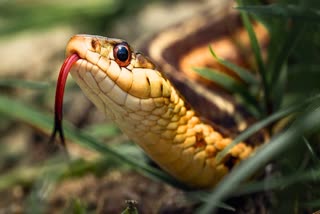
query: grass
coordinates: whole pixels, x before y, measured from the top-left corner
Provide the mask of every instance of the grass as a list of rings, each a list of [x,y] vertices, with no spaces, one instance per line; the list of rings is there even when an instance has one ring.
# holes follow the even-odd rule
[[[243,69],[217,56],[214,52],[214,46],[210,50],[214,58],[224,65],[236,71],[249,87],[258,87],[258,90],[248,90],[246,86],[241,85],[224,75],[208,75],[208,68],[197,68],[198,72],[219,83],[232,93],[241,97],[244,104],[259,118],[258,122],[250,127],[233,140],[233,145],[247,138],[264,127],[274,130],[280,120],[290,117],[284,129],[271,136],[270,142],[259,148],[255,154],[235,168],[216,188],[209,192],[205,191],[189,192],[189,197],[201,202],[198,213],[214,213],[218,207],[231,210],[231,207],[223,203],[226,199],[237,196],[244,197],[249,194],[260,192],[272,192],[274,199],[271,208],[280,213],[299,213],[307,211],[320,209],[320,185],[318,185],[320,176],[319,146],[320,120],[320,24],[320,3],[316,1],[290,1],[282,0],[270,5],[263,5],[256,1],[247,1],[239,2],[237,9],[241,11],[244,23],[249,34],[251,43],[257,66],[255,73],[259,75],[258,79],[250,75]],[[8,189],[15,185],[30,185],[36,182],[41,182],[42,174],[52,175],[51,183],[58,183],[65,179],[70,179],[90,173],[105,173],[112,165],[120,170],[127,169],[133,169],[156,180],[167,183],[177,188],[184,189],[188,188],[162,171],[149,165],[139,150],[127,144],[123,144],[110,146],[101,142],[100,138],[117,139],[119,132],[115,126],[110,124],[95,125],[81,130],[64,121],[66,138],[73,142],[101,154],[105,157],[91,162],[86,161],[48,162],[29,167],[16,167],[6,174],[0,176],[0,189]],[[48,134],[53,127],[53,115],[40,103],[29,104],[21,97],[0,94],[0,114],[3,119],[0,124],[0,130],[5,130],[16,121],[25,123]],[[27,22],[21,23],[1,29],[2,34],[6,37],[31,26],[36,29],[45,27],[48,22],[50,26],[60,24],[67,18],[72,23],[78,18],[76,13],[67,13],[66,17],[55,18],[50,11],[60,10],[58,4],[49,11],[48,18],[34,24]],[[53,89],[51,83],[34,82],[18,79],[0,80],[0,87],[9,91],[17,88],[34,91],[45,96]],[[262,60],[260,49],[251,26],[250,19],[257,19],[266,25],[270,33],[271,37],[267,61]],[[103,2],[97,1],[97,5],[87,12],[88,22],[105,16],[113,19],[117,17],[120,10],[126,10],[124,2],[116,3],[112,1],[107,11],[101,10]],[[6,12],[8,16],[3,17],[13,25],[16,21],[13,16],[17,11],[24,10],[21,16],[25,17],[32,15],[31,8],[11,8]],[[265,180],[256,179],[254,175],[262,170],[271,162],[278,170]],[[86,205],[76,199],[69,208],[75,213],[86,213]],[[30,194],[29,207],[32,211],[45,209],[32,202],[34,196]],[[11,2],[1,3],[0,8],[9,8]],[[222,158],[229,148],[219,154],[218,158]],[[34,13],[39,19],[44,13]],[[45,8],[46,4],[35,7]],[[101,22],[91,27],[101,26]],[[34,187],[35,194],[40,190]],[[73,10],[71,7],[62,10]],[[80,11],[82,6],[77,6]]]
[[[218,159],[223,157],[230,148],[237,143],[244,140],[263,127],[271,126],[283,117],[294,112],[300,112],[294,116],[294,122],[288,124],[289,128],[272,137],[269,143],[261,147],[254,156],[242,163],[235,169],[216,187],[212,193],[207,194],[207,202],[197,211],[200,213],[212,213],[215,209],[215,204],[231,195],[242,195],[254,192],[262,192],[270,189],[279,191],[284,185],[287,189],[288,195],[294,186],[304,182],[310,184],[318,181],[318,177],[313,168],[319,167],[318,162],[311,162],[304,165],[303,170],[286,175],[280,177],[272,180],[246,184],[242,188],[240,184],[250,177],[269,162],[277,160],[278,156],[285,153],[297,144],[300,145],[305,140],[311,136],[318,134],[320,124],[319,119],[319,85],[314,84],[306,90],[301,88],[292,94],[285,86],[291,78],[290,75],[295,75],[294,72],[290,73],[297,64],[305,64],[305,62],[297,57],[295,51],[300,50],[299,45],[305,42],[306,37],[306,30],[312,26],[319,29],[319,25],[309,22],[310,18],[309,14],[307,15],[310,11],[307,7],[308,3],[304,2],[301,5],[295,5],[275,4],[267,6],[257,5],[244,5],[240,3],[238,9],[242,11],[242,16],[249,35],[258,66],[258,73],[261,80],[263,100],[254,94],[251,97],[257,97],[257,102],[263,101],[264,117],[258,122],[239,135],[234,142],[218,155]],[[247,12],[257,15],[268,27],[272,37],[270,42],[268,62],[269,66],[265,66],[261,59],[259,47],[254,36]],[[313,143],[308,143],[306,149],[310,150],[303,159],[308,158],[313,160],[317,159],[318,152],[316,148],[319,141],[315,140],[311,137]],[[296,207],[290,207],[290,204],[285,204],[289,207],[282,207],[284,213],[291,209],[299,212],[306,208],[303,201],[300,199],[293,205]],[[228,81],[228,76],[222,81],[208,72],[208,69],[200,69],[196,70],[205,77],[213,80],[224,86],[223,81]],[[303,71],[305,77],[296,82],[296,86],[292,86],[293,89],[298,86],[306,79],[309,73],[313,74],[312,69],[308,70],[308,65]],[[285,34],[281,31],[277,31],[277,27],[284,26],[290,22],[290,27],[286,30]],[[235,87],[228,87],[224,87],[235,94],[239,93],[244,94]],[[310,102],[303,107],[303,103],[309,99],[311,95],[318,94],[313,97]],[[291,168],[296,168],[292,162],[289,157],[287,162]],[[281,16],[282,19],[275,22],[270,17],[277,17]],[[277,34],[282,34],[286,39],[281,41]],[[318,54],[310,57],[308,60],[314,61]],[[319,12],[313,9],[312,17],[316,19],[314,15]],[[300,151],[298,149],[292,153],[299,156]],[[293,100],[299,100],[297,104],[292,103]],[[313,167],[308,173],[308,167]],[[278,46],[272,46],[275,42]],[[236,190],[240,185],[240,191]],[[294,63],[289,61],[295,59]],[[313,108],[309,106],[317,106]],[[300,191],[299,194],[304,195]],[[304,94],[303,98],[300,96]]]

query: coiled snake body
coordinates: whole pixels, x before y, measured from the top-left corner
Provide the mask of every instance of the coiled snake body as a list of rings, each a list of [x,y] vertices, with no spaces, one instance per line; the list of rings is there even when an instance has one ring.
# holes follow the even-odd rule
[[[140,53],[136,52],[123,40],[87,35],[75,35],[70,40],[66,48],[67,66],[62,69],[62,73],[71,68],[71,74],[88,98],[103,112],[117,124],[124,133],[144,150],[159,166],[179,180],[192,187],[201,188],[213,187],[222,177],[226,175],[233,166],[250,155],[256,147],[242,142],[233,147],[225,158],[218,163],[216,159],[216,154],[231,143],[232,139],[224,135],[199,115],[192,107],[173,85],[162,71],[157,69],[153,62]]]

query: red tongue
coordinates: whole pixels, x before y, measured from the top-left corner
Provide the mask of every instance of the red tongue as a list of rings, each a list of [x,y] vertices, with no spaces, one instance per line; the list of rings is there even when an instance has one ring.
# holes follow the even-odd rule
[[[55,109],[54,128],[51,137],[50,141],[54,140],[57,133],[59,133],[61,142],[63,146],[65,146],[65,142],[62,125],[63,104],[63,98],[66,80],[70,70],[71,70],[72,65],[80,58],[77,54],[73,54],[66,58],[66,59],[61,67],[56,87],[55,104]]]

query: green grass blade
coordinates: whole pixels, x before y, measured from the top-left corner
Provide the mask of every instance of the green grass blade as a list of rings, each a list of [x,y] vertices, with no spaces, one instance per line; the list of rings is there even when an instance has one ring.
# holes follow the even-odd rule
[[[281,87],[282,83],[280,80],[283,75],[284,70],[283,67],[288,58],[293,51],[302,35],[306,29],[306,25],[302,21],[308,22],[308,19],[304,19],[310,15],[316,17],[320,20],[320,11],[316,11],[319,13],[316,15],[304,7],[309,3],[305,1],[301,3],[301,6],[289,5],[283,5],[275,4],[264,6],[247,6],[239,7],[239,9],[245,11],[261,15],[265,14],[266,15],[278,16],[280,15],[286,18],[290,22],[290,29],[280,36],[285,37],[282,43],[279,44],[280,48],[276,48],[273,52],[269,54],[270,58],[269,60],[270,64],[269,68],[270,72],[268,76],[270,81],[276,87],[272,87],[273,90],[271,92],[273,98],[277,99],[278,90],[275,89]],[[283,23],[284,26],[288,25],[287,23]],[[277,104],[273,106],[277,109]],[[304,18],[303,14],[307,15]],[[304,14],[307,13],[308,15]]]
[[[73,160],[67,164],[61,157],[59,164],[57,161],[57,157],[52,158],[54,159],[50,159],[43,164],[38,164],[34,166],[30,166],[26,167],[26,166],[17,167],[6,173],[0,176],[0,191],[6,189],[12,188],[13,186],[20,185],[27,186],[36,180],[44,177],[44,174],[48,172],[54,172],[64,178],[68,174],[79,173],[79,166],[81,166],[82,171],[88,171],[102,163],[101,161],[96,161],[86,162],[78,160]],[[105,165],[105,159],[103,164]]]
[[[316,95],[308,99],[301,103],[301,102],[298,103],[290,106],[279,111],[256,123],[244,131],[240,134],[233,140],[231,144],[230,144],[220,152],[217,156],[217,162],[221,161],[223,157],[227,154],[230,149],[238,143],[245,140],[251,136],[253,134],[272,123],[282,118],[300,110],[304,108],[314,102],[316,102],[320,100],[320,95]]]
[[[187,197],[191,198],[190,199],[202,202],[208,202],[208,198],[209,192],[201,191],[193,191],[189,192],[190,191],[186,192]],[[226,210],[233,211],[233,212],[237,210],[233,207],[225,203],[221,203],[223,202],[217,204],[218,207]]]
[[[123,163],[111,156],[106,156],[93,160],[86,161],[81,159],[72,160],[66,163],[65,158],[55,156],[55,157],[46,161],[45,163],[37,164],[33,166],[27,166],[17,167],[6,173],[0,176],[0,191],[2,190],[11,188],[17,185],[27,186],[27,187],[35,181],[43,178],[46,173],[50,177],[52,177],[51,172],[57,173],[58,171],[59,176],[59,180],[72,177],[78,177],[90,172],[90,173],[99,175],[109,169],[114,168],[119,168],[124,169]],[[111,145],[115,150],[119,151],[127,156],[143,159],[142,151],[133,145],[119,144],[121,145]]]
[[[308,140],[308,138],[307,140],[304,136],[303,139],[303,140],[310,153],[310,155],[315,165],[320,166],[320,160],[317,156],[314,150],[310,144]]]
[[[121,149],[117,149],[107,145],[99,142],[92,137],[88,135],[82,131],[77,129],[73,127],[65,121],[64,126],[65,136],[69,139],[76,143],[88,148],[96,151],[103,154],[104,156],[108,156],[116,159],[147,176],[164,182],[174,186],[174,187],[182,189],[189,189],[188,187],[173,178],[169,175],[144,163],[143,161],[132,158],[128,156],[128,152]],[[53,123],[53,116],[45,114],[37,110],[33,109],[25,104],[7,97],[0,95],[0,112],[5,114],[16,119],[27,123],[39,128],[44,131],[47,132],[52,129]],[[217,207],[228,209],[233,209],[228,206],[222,203],[218,203]],[[35,173],[37,173],[39,169],[29,171],[33,174],[30,176],[36,176]],[[8,183],[4,183],[3,185],[8,185]],[[12,175],[10,176],[17,177],[16,175]],[[7,108],[8,105],[11,108]],[[5,181],[8,181],[7,177]],[[1,181],[0,184],[1,187]]]
[[[98,152],[115,158],[130,166],[134,169],[148,176],[156,179],[161,180],[174,186],[182,189],[186,189],[185,185],[182,184],[164,172],[150,166],[141,161],[135,159],[130,157],[126,154],[124,154],[105,144],[99,142],[94,138],[86,134],[82,131],[75,128],[66,122],[64,122],[64,129],[66,138],[71,140],[75,143],[79,144],[91,150],[94,150]],[[37,127],[41,129],[46,132],[49,130],[51,130],[54,123],[53,116],[47,115],[35,109],[33,109],[25,104],[12,99],[5,96],[0,96],[0,112],[5,114],[16,119],[20,120]]]
[[[248,70],[237,65],[229,61],[219,58],[215,53],[212,47],[210,46],[209,45],[209,49],[213,57],[221,64],[233,71],[237,74],[238,74],[240,78],[248,84],[252,84],[255,85],[259,83],[255,76]]]
[[[280,45],[280,49],[274,53],[272,53],[272,58],[270,61],[270,76],[269,74],[271,81],[270,81],[274,86],[271,92],[273,96],[274,100],[275,99],[279,98],[278,93],[278,89],[283,86],[283,79],[287,80],[287,77],[285,73],[286,69],[284,67],[288,58],[294,49],[298,41],[301,37],[305,29],[305,25],[299,24],[296,21],[291,24],[295,26],[288,31],[285,36],[286,38],[282,44]],[[275,105],[280,103],[278,102],[274,104],[275,108],[279,106],[275,106]]]
[[[10,79],[2,80],[0,78],[0,87],[20,88],[34,89],[38,90],[39,89],[47,89],[54,86],[55,85],[47,82],[41,82],[29,81],[18,79]]]
[[[277,77],[279,77],[275,80],[273,80],[272,91],[271,89],[273,104],[273,111],[278,110],[283,102],[283,98],[285,93],[286,85],[287,87],[288,76],[288,72],[286,64],[284,64],[280,67],[282,68],[276,73],[278,74]]]
[[[72,213],[75,214],[85,214],[87,213],[85,204],[80,201],[82,200],[78,199],[74,199],[72,202]]]
[[[246,179],[253,175],[255,171],[263,166],[268,162],[276,157],[285,151],[289,147],[299,139],[304,134],[308,135],[320,130],[320,109],[319,107],[314,110],[305,114],[298,119],[291,127],[282,133],[276,136],[271,140],[269,144],[266,144],[260,147],[255,155],[248,159],[243,162],[233,170],[226,176],[209,196],[208,199],[209,202],[205,203],[199,208],[197,213],[206,214],[213,213],[215,209],[217,203],[220,202],[232,193],[238,185]]]
[[[240,12],[241,14],[242,20],[247,31],[249,36],[252,49],[254,53],[255,59],[257,63],[258,67],[258,71],[260,75],[262,82],[264,98],[264,106],[266,113],[270,113],[272,111],[271,107],[270,92],[269,85],[267,79],[267,75],[266,71],[265,66],[262,59],[260,46],[259,45],[249,17],[245,12]],[[237,0],[237,2],[240,7],[243,6],[242,0]]]
[[[241,99],[247,107],[256,116],[260,116],[260,112],[259,105],[256,100],[254,96],[251,95],[246,87],[240,83],[229,76],[213,69],[205,68],[194,68],[195,71],[200,75],[205,78],[215,82],[227,90],[235,94],[240,96]]]
[[[237,9],[251,13],[253,13],[259,15],[268,15],[286,18],[294,18],[298,20],[313,22],[319,23],[320,21],[320,11],[313,8],[304,8],[300,6],[287,4],[289,5],[273,4],[269,4],[271,5],[261,6],[241,6],[237,7]]]
[[[301,173],[301,171],[294,173],[289,176],[270,178],[268,178],[263,181],[256,182],[252,182],[246,185],[244,185],[239,188],[231,195],[236,196],[237,196],[245,194],[255,193],[256,192],[269,190],[279,188],[284,188],[297,183],[318,182],[319,182],[320,173],[320,169],[311,169],[313,170],[302,171]]]
[[[114,137],[118,135],[119,135],[120,131],[118,127],[115,124],[111,123],[104,123],[102,124],[92,125],[88,127],[85,128],[85,131],[93,137],[98,138],[109,138]]]

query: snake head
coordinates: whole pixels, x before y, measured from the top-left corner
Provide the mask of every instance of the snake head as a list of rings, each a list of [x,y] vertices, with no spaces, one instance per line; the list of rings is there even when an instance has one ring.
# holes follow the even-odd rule
[[[164,75],[155,69],[155,65],[146,57],[142,54],[134,51],[127,42],[123,40],[89,35],[74,35],[67,44],[66,53],[67,57],[64,64],[61,69],[57,83],[55,109],[55,126],[52,136],[52,140],[58,132],[62,141],[64,143],[62,127],[62,111],[64,88],[67,76],[69,72],[90,100],[102,111],[113,119],[126,117],[129,112],[146,110],[150,111],[162,104],[170,98],[172,90],[170,83]]]
[[[75,53],[80,57],[80,59],[73,68],[71,74],[79,84],[79,80],[86,84],[88,88],[93,88],[94,92],[98,90],[105,94],[110,94],[110,97],[115,99],[120,93],[116,93],[114,97],[111,91],[118,87],[123,91],[123,94],[128,94],[140,98],[154,98],[158,97],[169,96],[164,90],[171,87],[163,87],[168,84],[168,82],[164,75],[155,69],[155,65],[146,57],[140,53],[136,52],[130,47],[128,43],[123,40],[103,37],[99,36],[81,35],[76,35],[71,38],[66,49],[66,55],[69,56]]]

